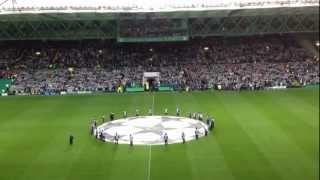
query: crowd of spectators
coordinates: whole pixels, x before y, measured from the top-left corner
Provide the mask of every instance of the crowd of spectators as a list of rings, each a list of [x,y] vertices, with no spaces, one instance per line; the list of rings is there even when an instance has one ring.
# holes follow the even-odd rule
[[[91,41],[87,42],[62,42],[51,44],[47,42],[30,42],[27,47],[25,44],[20,46],[16,44],[0,47],[0,77],[7,77],[16,78],[10,89],[10,93],[25,93],[38,94],[83,91],[91,91],[114,92],[120,85],[126,88],[142,86],[142,77],[144,72],[160,72],[160,86],[170,86],[177,90],[183,90],[187,88],[192,90],[219,89],[233,90],[248,89],[262,89],[277,86],[300,86],[319,83],[319,60],[310,55],[305,49],[301,47],[289,36],[263,37],[221,38],[210,38],[191,40],[187,42],[169,43],[158,43],[146,44],[142,43],[132,44],[120,44],[112,42]]]

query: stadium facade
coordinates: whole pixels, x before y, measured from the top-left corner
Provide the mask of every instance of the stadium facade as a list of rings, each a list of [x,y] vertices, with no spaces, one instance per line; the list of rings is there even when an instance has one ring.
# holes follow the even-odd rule
[[[129,7],[109,6],[102,4],[101,6],[95,5],[89,7],[77,6],[47,7],[39,6],[31,7],[9,5],[0,8],[0,40],[70,40],[93,39],[115,39],[119,42],[142,42],[165,41],[185,41],[189,39],[197,37],[220,36],[240,36],[288,33],[313,33],[319,31],[319,2],[312,0],[308,1],[296,0],[289,0],[285,1],[237,1],[210,5],[202,4],[179,7],[170,7],[155,9],[136,6]],[[141,28],[142,34],[132,34],[125,32],[129,29]],[[151,29],[156,23],[163,24],[165,28]]]

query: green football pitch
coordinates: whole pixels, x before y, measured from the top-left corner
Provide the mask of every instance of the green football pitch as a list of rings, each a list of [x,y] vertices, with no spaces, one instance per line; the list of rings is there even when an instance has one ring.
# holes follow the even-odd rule
[[[0,97],[0,180],[148,180],[275,180],[314,180],[319,179],[319,89],[292,89],[290,90],[246,92],[223,92],[161,93],[115,94],[43,97],[38,96],[26,97]],[[131,116],[136,109],[140,109],[141,114],[147,114],[148,109],[153,106],[156,114],[162,114],[164,108],[168,108],[170,113],[174,114],[175,108],[179,106],[184,116],[188,111],[208,113],[216,118],[216,129],[206,137],[183,144],[174,144],[166,146],[135,146],[131,148],[127,145],[116,145],[98,141],[89,135],[89,124],[93,117],[100,119],[102,115],[109,117],[109,112],[115,112],[116,118],[121,116],[124,110],[128,111]],[[72,147],[68,145],[68,136],[71,132],[75,137],[75,143]]]

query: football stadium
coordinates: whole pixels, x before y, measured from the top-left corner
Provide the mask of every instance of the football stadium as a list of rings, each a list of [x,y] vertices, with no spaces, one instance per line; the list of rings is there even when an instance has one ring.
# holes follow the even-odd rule
[[[0,180],[222,180],[319,180],[319,0],[151,0],[119,0],[115,1],[97,0],[54,0],[0,0]]]

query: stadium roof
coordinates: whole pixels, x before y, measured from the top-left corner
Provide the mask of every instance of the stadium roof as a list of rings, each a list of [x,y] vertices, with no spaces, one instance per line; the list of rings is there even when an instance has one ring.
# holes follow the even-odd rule
[[[319,13],[319,7],[303,7],[289,8],[281,7],[283,8],[263,9],[252,9],[234,10],[204,11],[196,11],[162,12],[158,12],[154,18],[183,18],[206,17],[214,17],[247,16],[269,16],[278,15],[276,16],[285,15],[293,15],[300,14]],[[0,22],[32,21],[41,21],[64,20],[73,20],[71,21],[80,20],[109,20],[121,18],[115,13],[105,13],[81,12],[79,13],[37,13],[15,14],[0,14]],[[131,15],[132,16],[128,16],[120,17],[123,19],[140,19],[140,16],[136,15],[135,16]],[[141,16],[142,18],[145,16]]]
[[[159,0],[152,0],[153,4],[144,0],[129,1],[132,3],[125,6],[116,6],[129,0],[108,1],[96,0],[91,0],[89,6],[88,1],[62,0],[43,1],[37,0],[30,1],[24,0],[0,0],[0,40],[19,40],[74,39],[124,39],[119,33],[127,27],[122,24],[135,24],[132,22],[154,19],[166,19],[169,24],[178,24],[179,26],[172,25],[165,34],[183,30],[182,40],[190,37],[251,35],[276,33],[319,32],[319,7],[318,0],[282,0],[278,1],[272,0],[267,1],[247,0],[229,0],[225,1],[211,0],[197,0],[198,6],[191,3],[195,0],[175,0],[174,4],[188,2],[187,6],[163,8],[166,3],[170,5],[170,1],[166,0],[158,9],[151,9],[149,8],[160,4]],[[137,6],[135,8],[133,3],[137,4],[141,3],[141,7]],[[159,36],[155,37],[166,39],[166,37]],[[42,2],[37,5],[36,2]],[[106,6],[111,4],[115,6]],[[201,2],[206,4],[200,5]],[[12,6],[10,10],[10,2]]]
[[[110,0],[109,1],[103,0],[41,0],[0,0],[0,14],[25,13],[46,13],[50,12],[54,13],[61,12],[65,13],[80,12],[109,12],[107,11],[116,12],[139,12],[166,11],[189,10],[231,9],[260,8],[292,7],[311,6],[319,6],[319,0],[225,0],[221,1],[217,0],[154,0],[118,0],[114,1]]]

